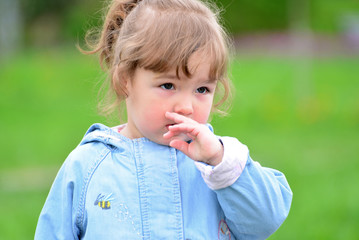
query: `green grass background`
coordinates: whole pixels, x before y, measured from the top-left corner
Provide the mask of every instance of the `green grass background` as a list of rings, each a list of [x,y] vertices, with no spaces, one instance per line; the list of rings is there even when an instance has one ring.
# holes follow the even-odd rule
[[[357,239],[359,235],[359,149],[359,96],[359,57],[294,58],[286,57],[254,56],[238,56],[231,64],[231,77],[235,85],[236,93],[229,116],[223,117],[214,116],[212,123],[217,134],[237,137],[241,141],[249,146],[252,158],[265,166],[275,168],[285,173],[294,193],[294,197],[289,217],[282,226],[270,239]],[[97,115],[96,108],[97,94],[100,83],[105,77],[101,71],[95,58],[81,55],[73,48],[59,48],[48,50],[26,50],[22,54],[0,61],[0,124],[1,128],[0,149],[0,239],[29,239],[33,238],[37,220],[56,172],[70,151],[78,144],[86,130],[92,123],[97,122],[114,125],[116,121],[109,121]]]

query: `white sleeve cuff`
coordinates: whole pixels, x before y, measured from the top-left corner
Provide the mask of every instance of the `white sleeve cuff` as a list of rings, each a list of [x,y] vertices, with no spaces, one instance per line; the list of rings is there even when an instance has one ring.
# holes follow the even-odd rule
[[[236,138],[228,137],[220,137],[224,147],[224,155],[221,163],[215,166],[208,165],[202,162],[195,162],[195,164],[209,188],[216,190],[227,187],[231,185],[238,179],[242,172],[246,164],[249,155],[249,151],[246,145],[239,142]]]

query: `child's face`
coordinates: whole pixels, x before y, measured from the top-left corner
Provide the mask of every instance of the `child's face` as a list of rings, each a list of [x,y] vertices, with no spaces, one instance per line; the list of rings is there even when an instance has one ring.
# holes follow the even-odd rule
[[[207,122],[211,111],[214,94],[216,87],[216,81],[210,81],[209,76],[210,64],[203,60],[194,54],[189,61],[189,69],[192,74],[192,78],[188,78],[182,73],[179,74],[180,79],[177,78],[175,70],[163,73],[158,73],[140,68],[136,69],[133,79],[127,83],[128,98],[126,100],[128,119],[126,127],[120,132],[131,139],[145,137],[159,144],[168,145],[171,139],[164,139],[163,136],[168,130],[168,126],[175,123],[165,117],[165,112],[174,112],[182,115],[203,124]],[[188,136],[179,136],[184,140],[189,140]],[[196,64],[201,60],[201,64]]]

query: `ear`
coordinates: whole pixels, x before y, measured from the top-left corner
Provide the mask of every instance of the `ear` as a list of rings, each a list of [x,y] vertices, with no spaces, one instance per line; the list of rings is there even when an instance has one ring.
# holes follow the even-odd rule
[[[130,92],[132,88],[132,83],[131,79],[128,74],[123,74],[121,78],[122,89],[125,97],[126,98],[128,97]]]
[[[127,74],[121,74],[121,71],[120,73],[119,69],[117,65],[115,69],[113,72],[111,82],[112,80],[112,86],[116,93],[117,97],[121,98],[119,99],[124,99],[128,97],[128,95],[131,83],[130,79]]]
[[[123,76],[122,77],[122,81],[123,85],[125,88],[127,92],[128,92],[128,91],[131,87],[132,86],[131,83],[130,79],[127,74]]]

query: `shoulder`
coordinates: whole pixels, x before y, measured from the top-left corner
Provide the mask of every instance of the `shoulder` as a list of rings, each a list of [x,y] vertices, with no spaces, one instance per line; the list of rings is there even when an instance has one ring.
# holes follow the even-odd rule
[[[81,166],[93,165],[91,164],[100,160],[98,159],[103,159],[111,150],[110,148],[103,143],[99,142],[91,142],[89,143],[83,144],[76,147],[69,155],[66,160],[67,163],[73,165],[71,166],[83,165]]]
[[[81,191],[82,187],[80,186],[86,185],[86,182],[90,181],[91,175],[95,172],[98,167],[107,157],[111,151],[107,146],[102,143],[98,142],[92,142],[77,146],[68,156],[61,167],[57,176],[57,178],[61,178],[63,183],[68,184],[74,185],[75,191]]]

